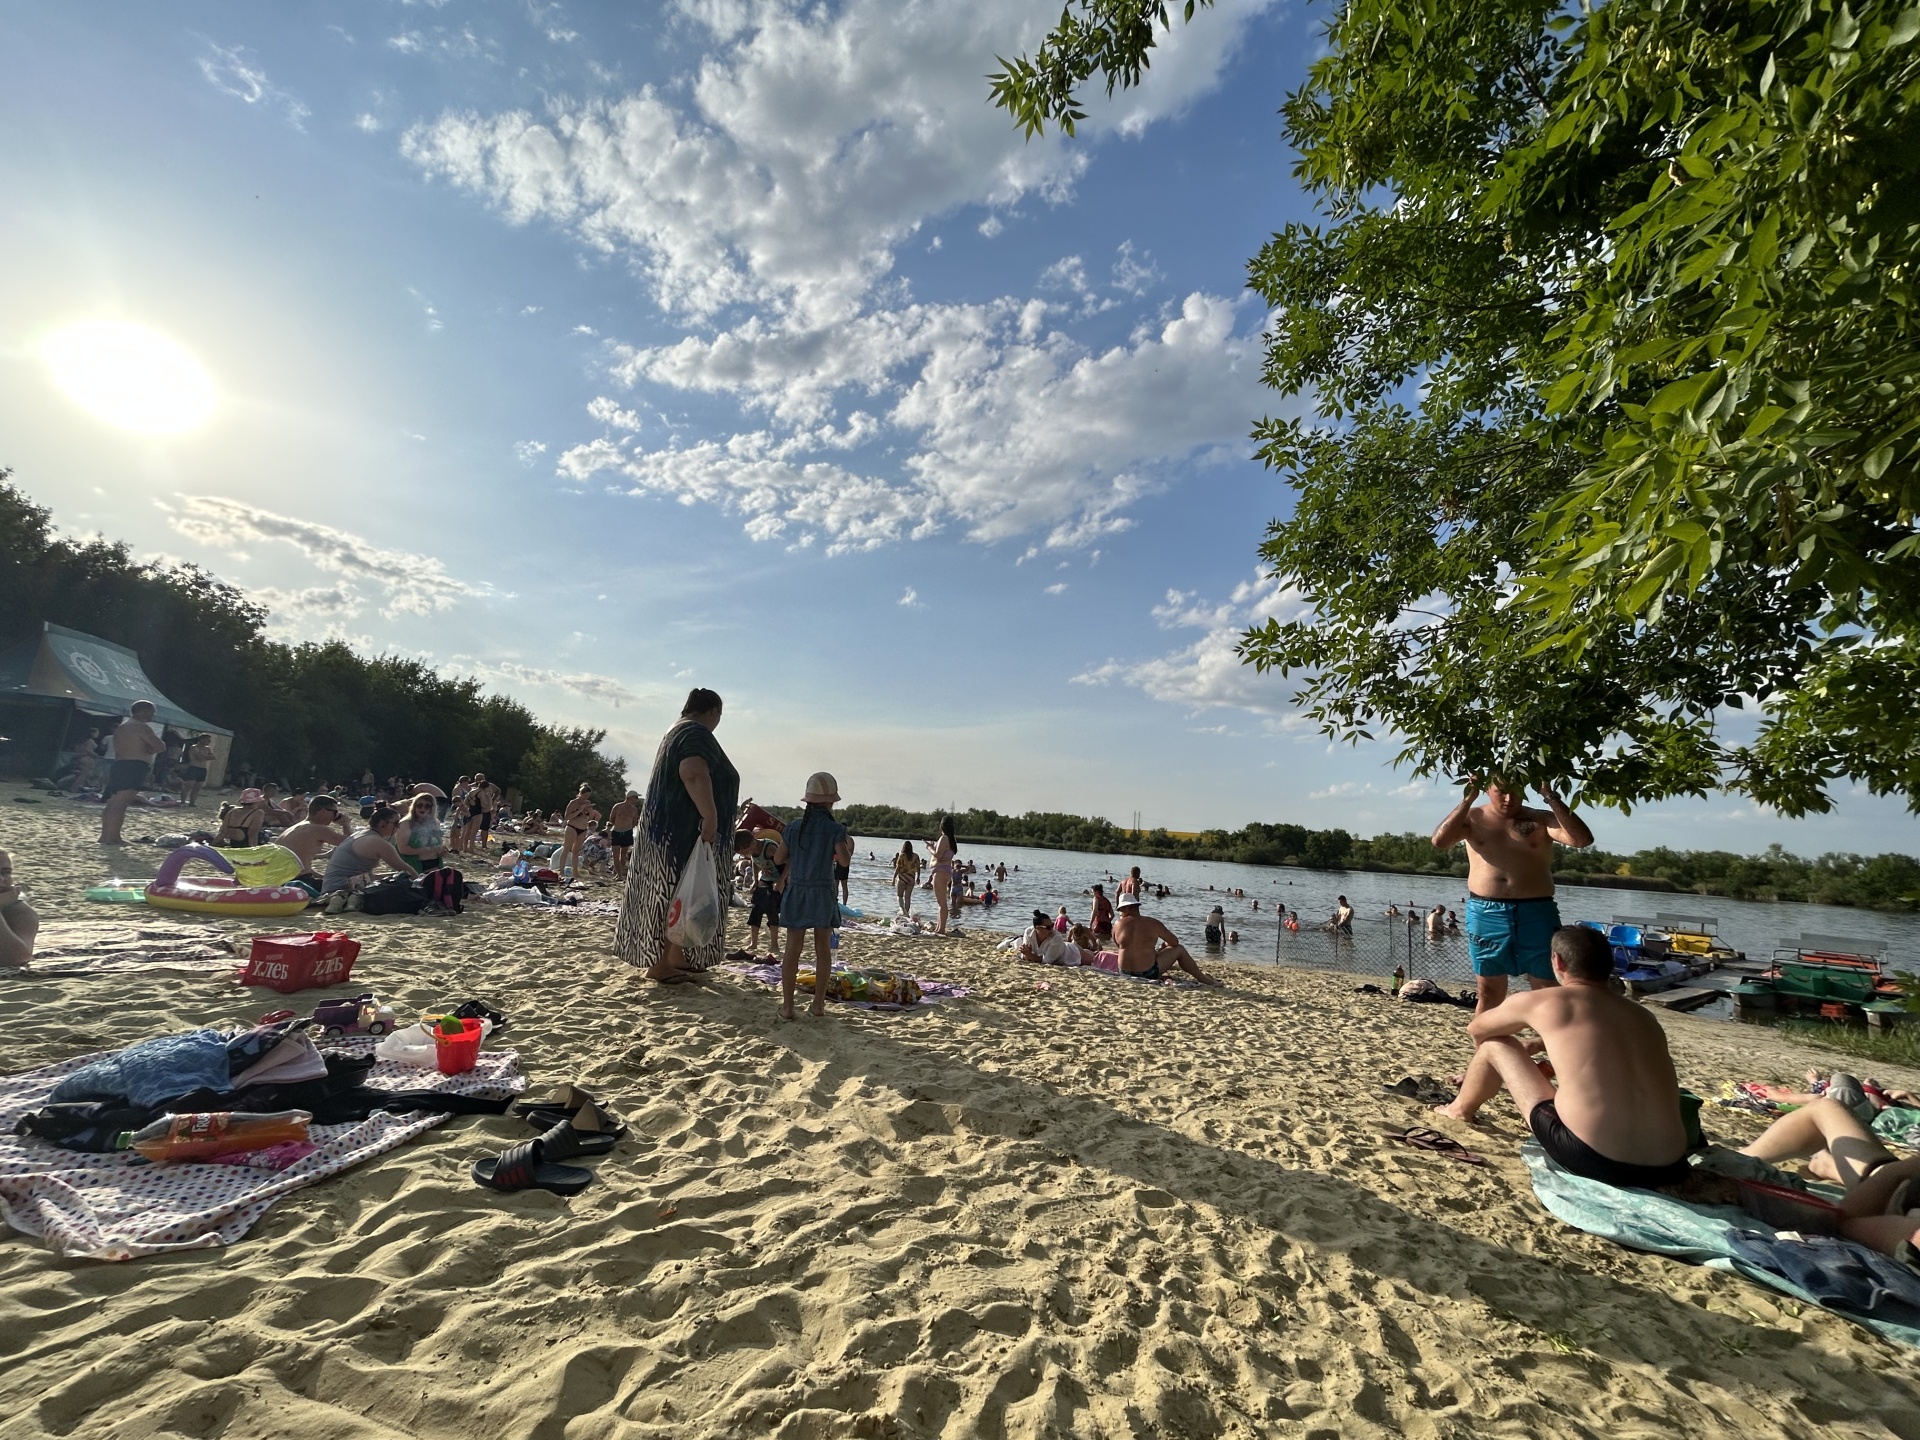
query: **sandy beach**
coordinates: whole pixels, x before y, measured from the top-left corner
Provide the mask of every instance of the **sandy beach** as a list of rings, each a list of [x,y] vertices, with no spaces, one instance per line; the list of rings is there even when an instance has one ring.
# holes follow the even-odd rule
[[[1734,1277],[1618,1248],[1560,1225],[1537,1205],[1517,1153],[1524,1127],[1504,1099],[1464,1139],[1489,1158],[1483,1169],[1391,1144],[1381,1130],[1429,1118],[1379,1087],[1407,1072],[1449,1073],[1467,1059],[1463,1012],[1354,994],[1354,978],[1234,964],[1222,994],[1017,966],[985,940],[847,939],[842,955],[974,987],[972,996],[911,1015],[848,1011],[782,1024],[773,993],[724,974],[703,986],[653,990],[608,955],[611,919],[477,909],[459,919],[347,917],[366,948],[354,980],[406,1013],[476,996],[502,1007],[534,1087],[573,1080],[629,1118],[633,1130],[577,1199],[479,1189],[467,1167],[529,1133],[509,1117],[460,1117],[368,1165],[285,1198],[237,1245],[117,1263],[62,1260],[13,1230],[0,1241],[0,1429],[6,1436],[617,1437],[663,1436],[1920,1435],[1920,1354]],[[190,1026],[248,1021],[277,1002],[214,974],[159,971],[0,979],[0,1072],[13,1073]],[[0,833],[24,888],[57,934],[128,923],[127,911],[80,898],[110,872],[92,838],[97,811],[2,787]],[[1754,1029],[1663,1014],[1683,1083],[1706,1095],[1730,1078],[1785,1080],[1836,1058]],[[1739,1144],[1762,1122],[1709,1106],[1709,1133]],[[203,934],[213,923],[139,910],[138,921]],[[162,852],[134,846],[118,873],[148,875]],[[129,836],[175,827],[136,810]]]

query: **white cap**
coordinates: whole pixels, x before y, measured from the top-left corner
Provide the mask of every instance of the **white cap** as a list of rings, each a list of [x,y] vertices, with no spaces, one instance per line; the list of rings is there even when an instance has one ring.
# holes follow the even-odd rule
[[[1119,908],[1138,908],[1141,903],[1137,895],[1130,892],[1121,896],[1117,903]]]

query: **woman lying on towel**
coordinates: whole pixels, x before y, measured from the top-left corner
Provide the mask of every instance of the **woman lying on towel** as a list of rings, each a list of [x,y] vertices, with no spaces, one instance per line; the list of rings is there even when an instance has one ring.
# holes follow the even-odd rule
[[[1782,1116],[1741,1153],[1775,1164],[1805,1157],[1814,1177],[1844,1186],[1842,1235],[1920,1269],[1920,1157],[1897,1159],[1841,1101],[1821,1096]]]

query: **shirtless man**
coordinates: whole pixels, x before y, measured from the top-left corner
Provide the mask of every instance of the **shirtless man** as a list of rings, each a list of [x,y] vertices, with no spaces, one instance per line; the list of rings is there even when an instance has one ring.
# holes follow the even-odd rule
[[[481,772],[476,772],[474,779],[474,788],[478,793],[478,802],[475,811],[478,817],[477,834],[478,843],[483,847],[489,842],[496,815],[502,799],[502,791]]]
[[[345,842],[351,833],[350,822],[340,815],[337,802],[332,795],[317,795],[308,803],[305,818],[277,836],[276,843],[293,852],[301,861],[303,869],[294,881],[310,889],[316,896],[320,893],[321,877],[318,870],[318,860],[322,849]]]
[[[1158,980],[1176,966],[1204,984],[1219,986],[1224,983],[1202,971],[1185,948],[1162,922],[1141,914],[1139,895],[1129,892],[1120,895],[1114,929],[1114,941],[1120,953],[1122,973]]]
[[[110,737],[112,761],[103,790],[106,798],[99,844],[123,845],[122,828],[126,811],[141,786],[149,781],[154,757],[164,752],[165,744],[151,723],[156,712],[154,704],[138,700],[130,708],[130,718],[120,722]]]
[[[1523,993],[1476,1014],[1467,1030],[1478,1046],[1456,1100],[1435,1112],[1467,1123],[1504,1086],[1549,1157],[1569,1172],[1610,1185],[1649,1188],[1676,1183],[1687,1175],[1687,1134],[1680,1107],[1679,1087],[1663,1029],[1649,1010],[1611,992],[1612,950],[1600,932],[1584,927],[1562,927],[1550,932],[1549,947],[1554,986]],[[1544,1049],[1559,1087],[1533,1062],[1533,1051]],[[1514,1037],[1530,1028],[1541,1038],[1524,1045]]]
[[[1487,804],[1475,808],[1480,782],[1471,780],[1460,803],[1442,820],[1431,837],[1433,846],[1444,851],[1464,840],[1469,858],[1466,928],[1478,992],[1477,1014],[1485,1014],[1504,1001],[1512,976],[1526,974],[1532,989],[1555,984],[1548,941],[1560,924],[1552,875],[1552,843],[1583,849],[1593,843],[1592,831],[1550,790],[1541,790],[1550,813],[1524,807],[1523,792],[1495,779],[1487,782]]]
[[[608,839],[611,846],[615,881],[624,881],[628,872],[628,866],[641,806],[640,798],[635,791],[629,790],[622,799],[613,806],[608,816]]]
[[[17,968],[26,966],[30,962],[39,926],[39,918],[36,911],[26,903],[14,881],[11,857],[8,851],[0,850],[0,968]]]
[[[600,812],[594,807],[587,784],[583,782],[575,796],[568,804],[564,813],[564,839],[556,868],[564,874],[569,865],[579,865],[581,846],[593,823],[600,818]]]

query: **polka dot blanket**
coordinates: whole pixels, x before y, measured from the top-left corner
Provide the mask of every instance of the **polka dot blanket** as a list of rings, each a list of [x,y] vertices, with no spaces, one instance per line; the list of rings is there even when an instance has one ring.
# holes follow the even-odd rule
[[[226,1245],[242,1237],[279,1198],[389,1151],[451,1117],[436,1112],[376,1113],[363,1122],[310,1128],[316,1152],[277,1172],[242,1165],[152,1164],[128,1153],[87,1154],[12,1133],[19,1118],[41,1107],[63,1076],[101,1057],[92,1055],[0,1079],[0,1218],[65,1257],[119,1261],[169,1251]],[[433,1089],[464,1095],[509,1096],[526,1089],[515,1051],[482,1051],[475,1070],[451,1076],[390,1061],[378,1062],[364,1080],[368,1086],[392,1090]],[[374,1041],[356,1038],[334,1043],[336,1048],[369,1052]]]

